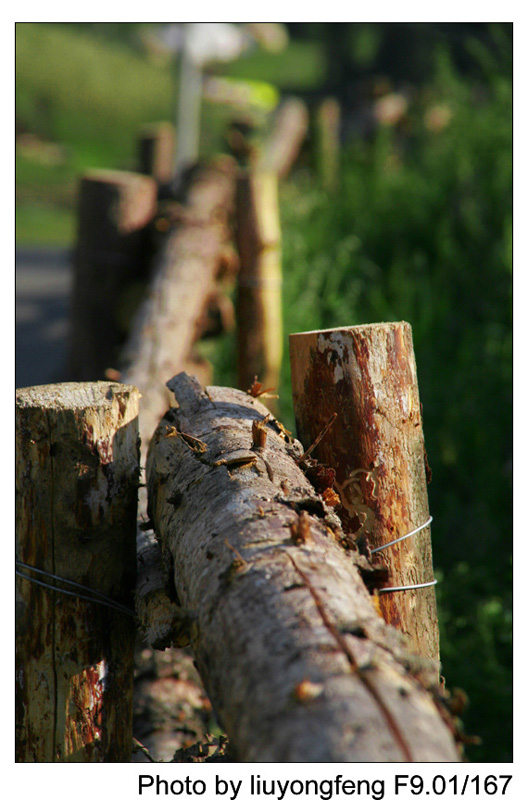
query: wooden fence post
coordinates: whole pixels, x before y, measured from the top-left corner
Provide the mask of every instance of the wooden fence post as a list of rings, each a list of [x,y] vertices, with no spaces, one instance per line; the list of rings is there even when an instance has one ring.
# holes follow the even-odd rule
[[[280,106],[276,113],[271,132],[263,145],[257,160],[258,170],[276,172],[280,179],[286,178],[298,156],[309,129],[309,114],[305,103],[297,98],[288,98]]]
[[[315,116],[315,157],[317,171],[323,187],[328,191],[333,192],[337,188],[339,177],[340,135],[341,112],[339,102],[334,98],[328,97],[318,106]]]
[[[240,259],[237,305],[237,379],[239,388],[246,390],[250,388],[256,375],[266,388],[279,386],[282,351],[282,329],[280,229],[277,174],[272,172],[251,172],[240,175],[237,184],[237,242]]]
[[[70,329],[69,379],[78,380],[95,380],[103,378],[107,367],[114,367],[124,334],[117,320],[118,314],[122,319],[133,314],[133,309],[125,311],[119,306],[127,303],[123,293],[135,282],[146,280],[147,243],[146,226],[155,215],[157,200],[157,185],[153,178],[133,173],[103,170],[89,172],[81,179],[78,212],[79,217],[77,241],[74,263],[75,268]]]
[[[174,171],[175,130],[173,125],[167,121],[143,126],[140,131],[138,146],[138,171],[143,174],[151,176],[161,185],[167,184],[173,179]]]
[[[18,762],[121,762],[130,760],[132,739],[133,661],[135,634],[133,599],[136,564],[136,513],[139,476],[138,391],[134,386],[105,382],[91,384],[69,383],[25,388],[17,391],[16,436],[16,758]]]
[[[305,447],[311,444],[335,412],[338,417],[315,451],[316,458],[336,470],[335,485],[342,503],[340,514],[344,527],[352,540],[364,540],[371,550],[379,548],[417,528],[429,520],[424,443],[411,326],[405,321],[300,333],[290,336],[293,400],[299,438]],[[384,618],[407,635],[414,651],[435,661],[439,660],[439,638],[434,586],[417,589],[380,593],[380,603]],[[428,525],[416,534],[375,554],[388,568],[390,576],[384,588],[428,583],[433,580],[430,529]]]

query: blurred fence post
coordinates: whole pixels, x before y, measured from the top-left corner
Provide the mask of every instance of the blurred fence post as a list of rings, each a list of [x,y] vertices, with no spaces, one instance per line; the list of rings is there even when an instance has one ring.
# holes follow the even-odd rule
[[[275,115],[270,134],[264,143],[256,165],[259,171],[266,172],[276,172],[280,179],[286,178],[298,156],[307,135],[309,126],[309,117],[308,110],[304,102],[297,98],[287,98],[279,107]]]
[[[161,185],[169,184],[174,174],[174,156],[176,137],[174,126],[168,122],[161,122],[143,126],[140,131],[138,143],[138,171],[143,174],[151,176]]]
[[[332,192],[337,188],[339,176],[340,146],[340,131],[341,115],[340,106],[336,98],[328,97],[316,108],[314,130],[315,160],[317,172],[322,185],[325,190]]]
[[[69,378],[73,380],[96,380],[104,377],[106,368],[115,365],[123,336],[119,321],[127,318],[127,294],[131,296],[134,283],[146,279],[148,241],[146,227],[155,215],[157,199],[157,185],[153,178],[128,172],[99,170],[89,172],[81,179],[78,206],[78,230],[74,261],[74,279],[70,325]]]
[[[249,172],[240,175],[237,182],[237,241],[240,260],[237,300],[237,379],[239,388],[249,390],[256,375],[266,388],[279,386],[282,355],[282,324],[280,227],[277,174],[272,172]]]

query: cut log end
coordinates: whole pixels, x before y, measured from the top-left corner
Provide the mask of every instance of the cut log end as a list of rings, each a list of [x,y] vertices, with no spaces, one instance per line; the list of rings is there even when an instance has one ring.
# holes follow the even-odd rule
[[[83,410],[94,407],[109,408],[115,402],[121,401],[121,407],[124,408],[124,403],[131,401],[134,406],[131,412],[137,414],[138,389],[130,384],[124,384],[111,381],[99,381],[97,382],[69,382],[26,387],[17,390],[16,397],[17,406],[56,410],[64,409],[75,410]]]

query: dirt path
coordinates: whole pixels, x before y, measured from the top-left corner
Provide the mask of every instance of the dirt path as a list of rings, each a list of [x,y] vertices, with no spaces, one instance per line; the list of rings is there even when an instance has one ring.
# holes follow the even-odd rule
[[[16,250],[16,333],[15,348],[16,388],[54,382],[66,379],[65,364],[67,348],[69,301],[72,278],[71,253],[64,249],[22,248]]]

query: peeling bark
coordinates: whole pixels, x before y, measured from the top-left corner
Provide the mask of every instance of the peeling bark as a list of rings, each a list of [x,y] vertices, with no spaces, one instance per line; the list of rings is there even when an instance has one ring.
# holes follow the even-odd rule
[[[289,439],[273,417],[264,422],[269,411],[257,400],[238,390],[212,387],[205,394],[195,379],[181,373],[169,382],[178,406],[168,411],[151,441],[147,465],[149,509],[180,604],[188,612],[190,636],[198,668],[214,707],[240,761],[273,762],[459,761],[458,753],[451,734],[425,685],[435,683],[435,669],[408,651],[401,634],[381,620],[357,569],[358,556],[341,548],[341,526],[295,462],[303,454],[299,443]],[[268,432],[264,449],[252,444],[254,424]]]

